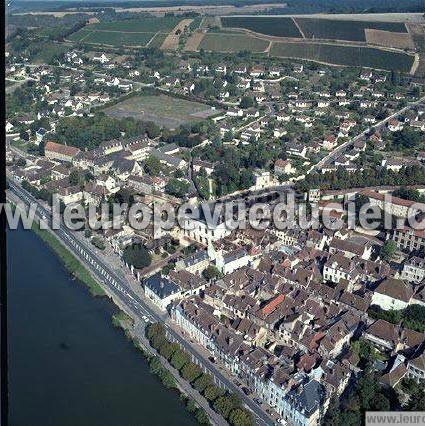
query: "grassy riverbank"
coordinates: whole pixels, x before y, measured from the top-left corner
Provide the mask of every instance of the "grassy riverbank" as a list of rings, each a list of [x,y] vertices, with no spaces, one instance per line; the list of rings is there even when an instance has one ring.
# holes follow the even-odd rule
[[[105,292],[94,278],[90,274],[88,270],[84,266],[55,236],[47,230],[42,230],[38,223],[34,222],[32,226],[32,231],[36,233],[44,242],[48,244],[59,257],[69,271],[78,279],[88,286],[90,291],[93,296],[104,296]]]
[[[203,426],[210,426],[211,424],[207,414],[204,409],[197,404],[195,400],[191,399],[186,393],[183,388],[178,382],[172,373],[161,361],[159,356],[155,355],[145,348],[141,342],[137,338],[132,335],[131,330],[134,326],[134,322],[132,318],[121,310],[112,316],[112,322],[115,327],[121,328],[124,332],[126,337],[132,342],[134,346],[145,358],[148,362],[150,367],[150,372],[158,377],[162,384],[168,389],[173,389],[179,393],[181,401],[183,402],[187,410],[192,413],[199,424]]]

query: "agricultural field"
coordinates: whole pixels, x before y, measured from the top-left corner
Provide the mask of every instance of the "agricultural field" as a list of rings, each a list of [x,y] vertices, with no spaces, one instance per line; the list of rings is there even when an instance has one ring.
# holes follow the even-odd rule
[[[167,34],[163,33],[156,33],[152,39],[151,40],[146,46],[148,45],[148,47],[153,48],[160,48],[164,42],[167,37]]]
[[[221,21],[223,28],[240,28],[263,34],[273,36],[281,37],[302,38],[302,35],[291,17],[278,17],[268,16],[266,17],[222,17]]]
[[[134,19],[108,22],[104,22],[88,25],[84,29],[96,31],[99,30],[107,31],[130,32],[169,32],[183,19],[179,17],[165,17],[163,18],[149,17]]]
[[[163,44],[170,32],[180,24],[184,20],[179,17],[165,17],[161,18],[153,17],[146,17],[137,19],[97,23],[86,25],[84,28],[69,36],[68,39],[74,42],[81,42],[95,44],[102,44],[110,46],[142,46],[159,47]],[[199,18],[189,21],[190,27],[199,25],[201,20]]]
[[[389,70],[398,70],[409,73],[415,57],[407,54],[382,50],[377,48],[346,46],[341,46],[329,44],[303,43],[273,42],[270,51],[270,56],[285,57],[312,60],[325,63],[340,65],[366,67]]]
[[[140,120],[156,122],[159,126],[174,129],[183,124],[189,122],[198,121],[218,113],[218,110],[212,110],[209,106],[205,104],[172,97],[164,94],[158,95],[142,95],[131,98],[105,109],[104,112],[108,115],[115,118],[133,117]]]
[[[397,33],[379,30],[371,29],[366,29],[366,40],[368,44],[374,44],[378,45],[392,48],[407,49],[413,50],[415,47],[411,35],[408,33]]]
[[[294,18],[306,38],[317,39],[326,39],[350,41],[366,42],[365,29],[372,29],[401,33],[408,33],[404,23],[394,22],[382,22],[360,21],[337,20],[327,19],[305,18],[298,18]]]
[[[185,50],[188,51],[197,51],[201,42],[205,35],[205,33],[200,30],[199,31],[195,31],[188,39],[185,45]]]
[[[133,33],[117,32],[95,31],[81,30],[77,33],[75,33],[69,38],[73,41],[114,46],[126,45],[127,46],[145,46],[155,35],[155,33]]]
[[[180,35],[184,32],[186,27],[188,27],[192,24],[193,20],[194,19],[182,19],[166,37],[161,47],[162,49],[173,50],[177,50],[179,43]]]
[[[270,42],[266,40],[257,38],[252,36],[233,33],[217,33],[214,32],[205,34],[198,47],[208,51],[233,52],[245,51],[256,52],[264,52],[269,46]]]

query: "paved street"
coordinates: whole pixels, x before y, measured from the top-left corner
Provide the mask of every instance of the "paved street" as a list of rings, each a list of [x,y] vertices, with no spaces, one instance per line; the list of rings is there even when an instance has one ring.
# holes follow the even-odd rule
[[[85,263],[90,272],[96,277],[111,296],[126,307],[126,312],[139,319],[145,316],[152,322],[163,322],[170,338],[179,343],[190,355],[194,361],[215,378],[216,383],[220,386],[238,393],[248,409],[252,411],[257,424],[262,425],[272,425],[273,421],[259,406],[243,393],[232,381],[228,373],[209,361],[205,354],[202,354],[196,346],[186,341],[184,337],[171,326],[172,322],[167,313],[161,312],[139,293],[134,291],[134,286],[140,286],[135,279],[129,278],[123,273],[113,270],[107,262],[103,259],[101,254],[96,252],[93,246],[85,244],[77,237],[75,232],[69,230],[61,223],[59,229],[54,231],[56,235],[75,256]],[[12,180],[8,179],[10,191],[27,204],[32,203],[37,206],[37,215],[48,221],[52,220],[50,212]]]

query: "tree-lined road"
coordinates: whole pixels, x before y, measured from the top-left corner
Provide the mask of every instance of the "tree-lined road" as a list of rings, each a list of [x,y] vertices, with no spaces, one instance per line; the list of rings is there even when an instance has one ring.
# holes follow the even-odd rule
[[[164,324],[170,338],[180,344],[191,356],[192,360],[201,366],[203,370],[211,374],[217,384],[231,391],[239,394],[245,404],[251,410],[258,425],[272,425],[273,421],[260,407],[242,392],[218,366],[210,362],[206,356],[171,327],[172,322],[166,313],[160,312],[139,295],[133,291],[129,282],[124,276],[120,276],[108,266],[95,250],[81,243],[78,238],[73,235],[75,231],[68,230],[61,222],[58,230],[51,230],[60,240],[79,260],[83,262],[92,274],[96,277],[112,296],[118,299],[119,303],[125,306],[128,313],[140,319],[145,316],[152,322],[160,322]],[[8,178],[9,189],[12,194],[28,205],[32,204],[37,207],[36,214],[51,223],[52,219],[50,212],[37,200],[17,184]],[[140,337],[144,338],[143,333]]]

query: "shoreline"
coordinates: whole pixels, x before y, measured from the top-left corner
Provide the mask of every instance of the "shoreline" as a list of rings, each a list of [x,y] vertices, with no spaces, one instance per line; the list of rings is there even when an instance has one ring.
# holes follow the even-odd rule
[[[52,249],[52,250],[59,258],[71,275],[87,286],[92,296],[97,297],[103,297],[107,295],[106,293],[97,281],[92,277],[90,273],[82,263],[59,241],[59,239],[47,230],[42,230],[37,222],[34,222],[31,229],[38,237],[42,239],[45,244]]]
[[[185,404],[186,410],[192,414],[199,424],[206,425],[213,425],[211,418],[199,404],[185,392],[184,388],[180,385],[179,380],[165,364],[161,360],[159,355],[155,354],[153,348],[144,344],[142,340],[132,333],[136,320],[131,316],[111,297],[108,294],[91,274],[82,262],[78,260],[76,256],[68,250],[64,244],[50,230],[44,230],[40,228],[39,222],[34,221],[30,230],[35,234],[50,248],[73,277],[77,279],[87,287],[91,295],[95,297],[103,297],[107,296],[118,310],[111,318],[113,327],[122,329],[128,341],[132,342],[135,349],[141,352],[150,367],[150,373],[157,376],[166,389],[176,389],[179,393],[181,401]],[[15,210],[16,205],[12,200],[8,200]],[[203,419],[198,421],[198,416]],[[156,363],[154,368],[152,362]],[[204,416],[208,419],[207,423]]]

